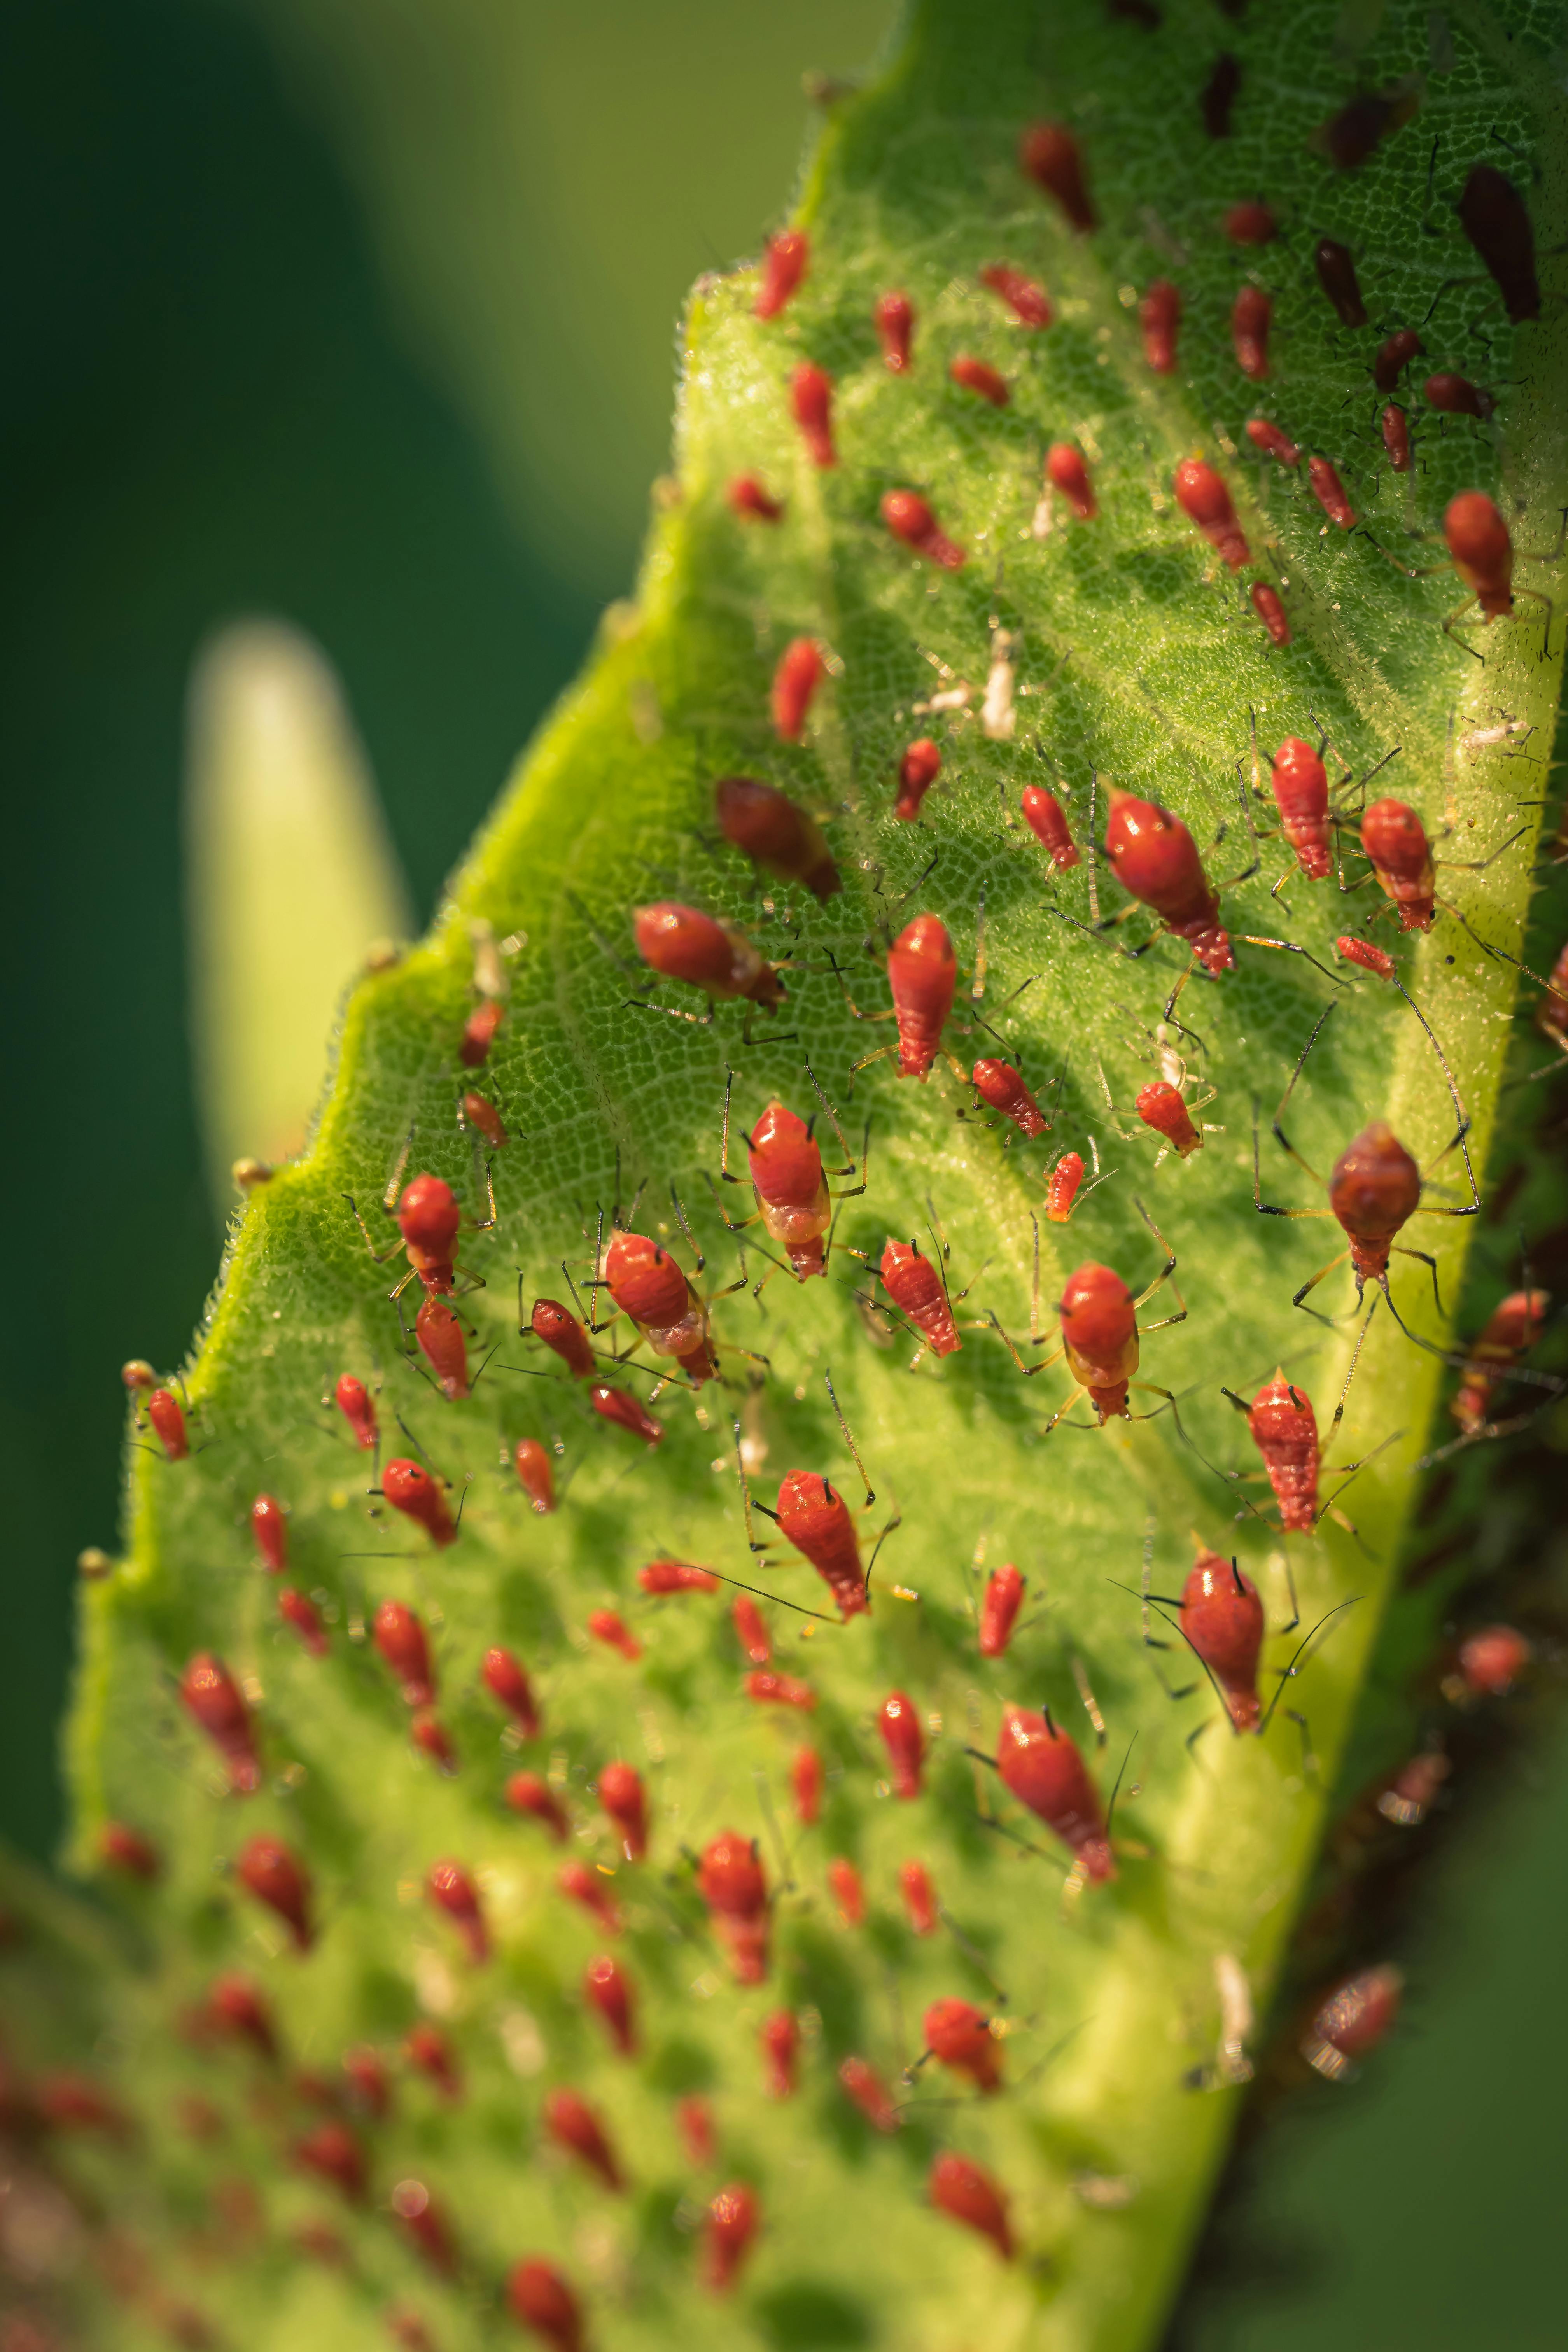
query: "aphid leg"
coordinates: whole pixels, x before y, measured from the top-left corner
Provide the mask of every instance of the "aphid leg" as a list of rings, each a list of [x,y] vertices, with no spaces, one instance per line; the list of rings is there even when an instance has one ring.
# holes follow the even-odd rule
[[[709,1185],[716,1209],[728,1232],[737,1235],[760,1221],[760,1211],[740,1221],[730,1219],[710,1172],[703,1169],[702,1173]],[[742,1181],[731,1177],[731,1181]]]
[[[1310,1291],[1350,1255],[1348,1248],[1341,1251],[1310,1276],[1292,1297],[1292,1306],[1302,1308],[1316,1319],[1336,1328],[1354,1320],[1361,1310],[1362,1286],[1358,1284],[1357,1304],[1351,1315],[1342,1317],[1327,1316],[1315,1309],[1305,1307],[1304,1302]],[[1297,1216],[1330,1213],[1305,1212],[1275,1212]]]
[[[1304,1777],[1310,1778],[1316,1777],[1319,1771],[1319,1764],[1311,1741],[1307,1718],[1299,1710],[1289,1708],[1284,1711],[1288,1718],[1297,1726],[1301,1741],[1301,1769]]]
[[[731,1173],[728,1169],[728,1153],[731,1105],[735,1072],[727,1064],[725,1093],[721,1126],[721,1181],[727,1183],[742,1184],[747,1180]],[[750,1139],[745,1137],[742,1130],[742,1140],[749,1142]]]
[[[1060,1342],[1047,1355],[1032,1365],[1026,1364],[1015,1345],[997,1318],[994,1310],[987,1310],[986,1320],[1003,1340],[1021,1373],[1026,1378],[1033,1377],[1058,1360],[1066,1350]]]
[[[1180,1022],[1175,1015],[1174,1008],[1188,982],[1198,968],[1196,954],[1179,976],[1167,999],[1162,1015],[1163,1022],[1170,1024],[1181,1035],[1191,1038],[1201,1052],[1206,1053],[1206,1045],[1201,1034]]]
[[[807,1060],[805,1065],[806,1074],[837,1139],[846,1164],[841,1168],[824,1171],[825,1174],[836,1176],[851,1175],[857,1173],[857,1166],[836,1111],[826,1097]],[[868,1121],[860,1168],[861,1181],[836,1198],[847,1198],[865,1191],[865,1163],[868,1157],[869,1121]]]
[[[1299,1600],[1288,1555],[1279,1554],[1275,1556],[1279,1559],[1284,1570],[1291,1611],[1289,1622],[1279,1629],[1280,1634],[1289,1634],[1297,1630],[1300,1622],[1300,1614]]]
[[[1080,1700],[1095,1731],[1097,1747],[1104,1748],[1107,1738],[1106,1726],[1089,1678],[1088,1671],[1082,1659],[1075,1654],[1071,1661],[1072,1673]]]
[[[1457,906],[1442,898],[1434,901],[1443,911],[1452,917],[1484,952],[1494,961],[1500,961],[1521,971],[1551,994],[1562,998],[1563,992],[1549,980],[1505,950],[1482,939]]]
[[[879,1553],[888,1537],[901,1525],[901,1514],[895,1505],[894,1515],[886,1523],[879,1535],[867,1568],[863,1591],[868,1612],[870,1606],[871,1580]]]
[[[876,1494],[871,1485],[833,1386],[830,1370],[825,1370],[825,1381],[847,1449],[861,1478],[868,1507],[876,1502]]]
[[[883,1022],[895,1017],[892,1010],[871,1013],[862,1012],[855,1003],[844,976],[831,948],[826,948],[825,951],[830,967],[839,985],[847,1008],[854,1019],[869,1024]]]
[[[1075,1382],[1066,1401],[1044,1425],[1041,1432],[1042,1437],[1050,1433],[1072,1409],[1080,1396],[1087,1395],[1088,1391],[1079,1384]],[[1087,1428],[1091,1424],[1074,1424]]]
[[[710,998],[705,1013],[700,1016],[687,1010],[656,1005],[634,995],[622,1000],[623,1009],[639,1009],[696,1025],[704,1026],[712,1024],[715,1015],[715,1004]]]
[[[1307,1061],[1339,1000],[1331,1000],[1318,1018],[1298,1059],[1273,1118],[1272,1132],[1281,1147],[1316,1184],[1323,1181],[1292,1146],[1283,1129],[1282,1120],[1292,1094]],[[1257,1160],[1255,1116],[1255,1177]]]
[[[1376,1309],[1377,1297],[1375,1293],[1373,1301],[1357,1336],[1351,1361],[1340,1396],[1327,1431],[1319,1444],[1319,1470],[1327,1467],[1325,1458],[1341,1427],[1350,1388],[1353,1381],[1367,1332]],[[1293,1402],[1295,1391],[1290,1391]]]
[[[1188,1311],[1182,1295],[1173,1277],[1178,1262],[1175,1255],[1142,1202],[1135,1197],[1134,1203],[1165,1256],[1165,1262],[1161,1271],[1131,1303],[1135,1313],[1168,1280],[1178,1305],[1178,1311],[1154,1323],[1140,1326],[1140,1336],[1180,1322],[1185,1318]]]
[[[691,1231],[683,1207],[672,1179],[669,1188],[671,1202],[682,1233],[695,1257],[697,1273],[700,1274],[705,1270],[706,1259]]]
[[[375,1265],[383,1265],[394,1258],[404,1246],[401,1237],[395,1238],[387,1250],[378,1252],[353,1196],[345,1192],[340,1196],[347,1202],[362,1234],[367,1252]],[[412,1276],[413,1268],[398,1286],[400,1290]]]
[[[1241,942],[1276,950],[1301,955],[1338,988],[1344,989],[1349,983],[1342,977],[1330,970],[1306,949],[1291,941],[1268,937],[1242,934],[1236,935]]]
[[[854,1082],[860,1071],[889,1055],[894,1049],[887,1045],[868,1055],[851,1067],[847,1087],[847,1100],[852,1097]],[[882,1016],[860,1016],[875,1019]]]

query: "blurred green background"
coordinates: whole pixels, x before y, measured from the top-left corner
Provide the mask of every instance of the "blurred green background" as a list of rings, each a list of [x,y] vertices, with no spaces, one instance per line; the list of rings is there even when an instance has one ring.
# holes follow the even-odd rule
[[[220,1227],[206,1193],[192,1087],[181,901],[180,798],[186,680],[204,638],[237,615],[278,614],[312,634],[340,671],[422,919],[518,749],[580,660],[599,607],[629,583],[650,481],[665,461],[678,306],[692,278],[751,251],[784,206],[808,114],[801,75],[863,65],[886,29],[888,0],[583,0],[571,11],[518,0],[14,0],[0,10],[0,171],[7,255],[3,734],[9,816],[5,1046],[35,1151],[5,1159],[11,1337],[5,1352],[5,1703],[0,1710],[0,1831],[43,1856],[60,1825],[54,1739],[68,1665],[75,1554],[114,1538],[123,1357],[178,1361],[216,1269]],[[1227,2282],[1200,2284],[1179,2325],[1186,2352],[1298,2352],[1343,2342],[1391,2352],[1546,2352],[1568,2341],[1553,2224],[1568,2133],[1568,2021],[1560,1994],[1568,1919],[1568,1747],[1526,1762],[1468,1818],[1427,1887],[1407,2028],[1359,2086],[1308,2099],[1274,2128],[1225,2228]]]

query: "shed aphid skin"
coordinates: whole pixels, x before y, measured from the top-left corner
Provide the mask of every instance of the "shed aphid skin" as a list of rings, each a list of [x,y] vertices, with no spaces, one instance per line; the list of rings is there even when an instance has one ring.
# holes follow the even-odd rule
[[[1308,2063],[1328,2081],[1337,2083],[1350,2078],[1356,2070],[1356,2062],[1369,2054],[1384,2038],[1398,2019],[1405,1982],[1400,1969],[1386,1963],[1347,1978],[1330,1993],[1312,2016],[1300,2047]]]
[[[777,788],[751,778],[733,776],[718,779],[714,787],[715,815],[723,836],[764,872],[780,880],[802,883],[820,901],[826,901],[843,888],[838,871],[820,825]]]
[[[910,367],[915,312],[908,296],[901,289],[889,289],[881,295],[875,305],[873,320],[881,347],[884,364],[889,373],[901,375]]]

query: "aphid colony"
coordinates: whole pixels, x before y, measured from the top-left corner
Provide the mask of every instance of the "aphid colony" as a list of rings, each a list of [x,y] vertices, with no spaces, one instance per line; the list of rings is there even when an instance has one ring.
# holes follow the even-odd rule
[[[571,1301],[538,1296],[518,1325],[605,1426],[605,1444],[660,1444],[659,1397],[739,1385],[717,1302],[667,1244],[617,1213]],[[1136,1295],[1115,1269],[1087,1258],[1063,1282],[1054,1351],[1026,1365],[994,1314],[961,1325],[939,1245],[892,1234],[847,1283],[869,1314],[901,1326],[940,1364],[978,1327],[1004,1344],[1026,1379],[1063,1360],[1072,1386],[1045,1432],[1085,1399],[1096,1423],[1132,1418],[1142,1337],[1186,1317],[1173,1253],[1145,1212],[1163,1265]],[[843,1201],[875,1197],[868,1169],[808,1065],[815,1108],[772,1094],[741,1141],[746,1173],[732,1173],[727,1091],[719,1181],[752,1193],[752,1216],[724,1220],[810,1307],[839,1273],[836,1224]],[[1188,971],[1219,982],[1242,945],[1305,955],[1293,940],[1232,932],[1224,897],[1256,870],[1216,884],[1187,824],[1155,802],[1112,791],[1102,845],[1075,833],[1058,795],[1031,782],[1019,808],[1049,883],[1099,853],[1124,890],[1192,959],[1164,1008],[1170,1023]],[[883,938],[888,1010],[863,1014],[828,957],[853,1018],[892,1022],[897,1079],[961,1087],[957,1115],[984,1118],[1012,1150],[1047,1149],[1054,1120],[1012,1061],[952,1052],[959,961],[943,920],[920,911]],[[1327,886],[1357,850],[1402,931],[1429,931],[1440,908],[1433,845],[1415,810],[1390,798],[1352,811],[1319,744],[1288,735],[1269,762],[1273,807],[1296,881]],[[463,1238],[493,1231],[498,1213],[469,1223],[447,1181],[426,1171],[388,1192],[404,1268],[392,1293],[406,1350],[444,1405],[472,1394]],[[983,1765],[1069,1860],[1071,1897],[1118,1877],[1115,1805],[1052,1710],[1005,1700]],[[1143,1594],[1197,1661],[1234,1735],[1261,1737],[1297,1664],[1265,1670],[1266,1603],[1239,1562],[1202,1545],[1178,1595]],[[729,1607],[749,1702],[802,1727],[788,1775],[798,1831],[820,1825],[826,1766],[808,1730],[817,1688],[778,1666],[758,1599],[780,1598],[710,1566],[659,1557],[640,1568],[639,1591],[663,1608]],[[1387,1124],[1375,1119],[1341,1150],[1320,1213],[1256,1203],[1266,1216],[1328,1215],[1344,1233],[1358,1305],[1367,1284],[1389,1302],[1389,1258],[1423,1201],[1423,1172]],[[718,1003],[777,1013],[790,983],[738,922],[671,899],[635,909],[631,939],[649,973],[701,993],[709,1023]],[[771,1505],[754,1496],[735,1424],[746,1529],[759,1511],[818,1578],[830,1627],[871,1614],[881,1532],[868,1559],[858,1514],[822,1466],[784,1468]],[[687,1856],[687,1882],[733,1987],[769,1986],[783,1888],[757,1837],[720,1826]],[[953,1995],[926,2007],[921,2055],[897,2088],[857,2053],[837,2063],[838,2091],[875,2133],[900,2131],[910,2089],[928,2061],[974,2103],[1006,2095],[1006,2044],[994,2016]],[[827,824],[766,781],[723,776],[700,814],[758,872],[828,907],[844,887]],[[1286,1536],[1310,1537],[1327,1508],[1320,1485],[1345,1394],[1323,1440],[1308,1392],[1280,1368],[1238,1407]],[[615,1881],[570,1854],[551,1862],[556,1895],[612,1942],[626,1926],[618,1891],[671,1845],[645,1776],[619,1757],[599,1766],[592,1795],[627,1872]],[[417,1452],[383,1456],[384,1407],[360,1370],[342,1370],[330,1393],[346,1441],[380,1479],[373,1492],[441,1555],[462,1539],[459,1500]],[[412,1606],[382,1598],[367,1630],[418,1749],[438,1772],[458,1770],[428,1625]],[[268,1732],[228,1664],[205,1649],[185,1664],[178,1701],[238,1799],[263,1786]],[[384,2061],[368,2047],[343,2053],[352,2118],[320,2121],[295,2139],[292,2160],[357,2204],[372,2178],[367,2137],[394,2097]],[[1300,2046],[1311,2067],[1336,2080],[1393,2025],[1401,1992],[1396,1970],[1351,1977],[1315,2007]],[[1547,1299],[1528,1286],[1500,1306],[1465,1357],[1454,1412],[1466,1437],[1490,1429],[1501,1384],[1542,1331]],[[236,1847],[233,1884],[308,1955],[325,1931],[312,1873],[287,1840],[257,1833]],[[1532,316],[1529,222],[1503,175],[1476,167],[1459,215],[1513,317]],[[1449,555],[1487,624],[1513,612],[1513,544],[1496,505],[1477,490],[1452,500],[1443,524]],[[929,2203],[1011,2262],[1021,2250],[1006,2186],[970,2156],[944,2147],[925,2178]],[[334,1634],[313,1599],[292,1584],[287,1498],[267,1491],[249,1507],[250,1538],[282,1622],[318,1661],[331,1655]],[[629,2170],[604,2116],[573,2086],[555,2084],[539,2106],[542,2137],[607,2196],[624,2192]],[[461,1858],[440,1855],[426,1867],[418,1895],[467,1968],[490,1967],[498,1936],[481,1884]],[[766,2216],[755,2188],[737,2179],[705,2197],[696,2266],[708,2290],[723,2294],[742,2278]],[[505,2282],[510,2313],[552,2352],[584,2352],[584,2295],[542,2253],[518,2261]],[[871,1726],[894,1805],[920,1805],[939,1734],[915,1693],[890,1689]],[[1036,124],[1021,142],[1020,166],[1079,236],[1099,226],[1082,151],[1064,126]],[[617,2061],[643,2051],[642,1990],[636,1969],[606,1950],[584,1969],[579,1999]],[[1252,559],[1225,478],[1195,457],[1174,469],[1175,503],[1230,571]],[[279,2063],[279,2034],[261,1991],[233,1972],[212,1982],[200,2030]],[[479,1685],[519,1743],[542,1738],[545,1717],[525,1660],[498,1640],[476,1664]],[[781,741],[800,741],[828,670],[817,642],[791,641],[772,676],[768,715]],[[921,562],[955,572],[969,562],[920,490],[894,486],[879,497],[880,527]],[[463,2260],[456,2222],[421,2181],[401,2182],[389,2210],[433,2274],[455,2276]],[[1181,1162],[1205,1149],[1183,1069],[1143,1084],[1128,1115]],[[521,1833],[559,1850],[575,1828],[560,1773],[517,1769],[502,1796]],[[1510,1627],[1473,1635],[1454,1666],[1468,1704],[1507,1693],[1531,1661]],[[756,2087],[776,2100],[796,2096],[804,2065],[801,2016],[781,2005],[757,2026]],[[837,467],[833,379],[804,360],[789,379],[790,409],[812,464]],[[1008,1658],[1027,1592],[1012,1563],[992,1570],[973,1611],[976,1657]],[[138,1363],[125,1376],[165,1460],[183,1465],[195,1451],[188,1405]],[[753,308],[763,322],[784,313],[810,272],[808,238],[793,230],[770,241]],[[1145,363],[1158,376],[1177,369],[1182,295],[1159,279],[1139,302]],[[1255,383],[1270,377],[1271,300],[1244,285],[1230,322],[1237,366]],[[899,378],[917,373],[919,318],[907,294],[892,289],[875,306],[881,362]],[[900,755],[890,815],[915,825],[942,772],[942,746],[921,736]],[[1047,290],[1008,262],[979,278],[1026,333],[1047,332],[1056,314]],[[460,2067],[438,2024],[410,2030],[401,2058],[454,2104],[466,2095]],[[1059,442],[1044,461],[1047,488],[1087,527],[1100,505],[1084,452]],[[1344,324],[1366,323],[1352,256],[1323,238],[1314,256],[1319,285]],[[934,1937],[947,1923],[929,1865],[911,1854],[900,1869],[900,1902],[912,1935]],[[510,1469],[533,1514],[563,1507],[550,1448],[521,1437]],[[135,1826],[110,1822],[102,1859],[125,1876],[156,1884],[163,1857]],[[1087,1167],[1066,1150],[1041,1169],[1041,1213],[1049,1223],[1072,1217]],[[483,1070],[505,1017],[501,995],[481,993],[456,1050],[465,1071]],[[868,1894],[856,1864],[833,1856],[822,1880],[846,1933],[865,1926]],[[696,2094],[679,2100],[675,2124],[694,2172],[716,2165],[714,2116]],[[752,473],[727,485],[736,524],[779,524],[785,506]],[[1007,379],[971,353],[950,365],[954,390],[995,407],[1009,403]],[[1333,464],[1314,454],[1307,477],[1328,521],[1348,530],[1356,520]],[[486,1093],[466,1088],[460,1121],[492,1153],[508,1148],[508,1128]],[[592,1610],[586,1636],[630,1665],[643,1647],[617,1611]],[[1394,1787],[1388,1821],[1419,1818],[1436,1784],[1417,1758]],[[1373,381],[1388,394],[1422,344],[1403,330],[1379,348]],[[1426,400],[1446,414],[1487,414],[1476,386],[1435,373]],[[1253,581],[1250,604],[1276,647],[1292,634],[1277,588]],[[1246,205],[1226,216],[1233,242],[1260,246],[1275,234],[1266,205]],[[1260,456],[1294,470],[1302,452],[1261,416],[1246,428]],[[1392,955],[1348,933],[1340,958],[1399,986]],[[1216,69],[1202,102],[1213,135],[1225,135],[1237,83]],[[1177,1311],[1141,1325],[1141,1307],[1167,1282]],[[1410,451],[1388,410],[1382,430],[1396,470]],[[816,1129],[826,1116],[842,1157],[827,1165]],[[843,1440],[876,1501],[842,1412]]]

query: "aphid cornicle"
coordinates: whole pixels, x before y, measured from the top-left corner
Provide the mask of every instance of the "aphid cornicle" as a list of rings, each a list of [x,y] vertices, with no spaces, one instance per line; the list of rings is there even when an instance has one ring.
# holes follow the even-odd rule
[[[679,981],[700,990],[711,1000],[746,1000],[772,1011],[783,1001],[784,991],[776,972],[739,926],[676,902],[659,902],[635,909],[634,930],[638,954],[661,977]]]
[[[994,1057],[976,1060],[970,1075],[975,1096],[1016,1126],[1026,1139],[1033,1139],[1048,1131],[1049,1124],[1019,1072],[1010,1065]]]
[[[1138,305],[1145,362],[1152,372],[1164,375],[1173,373],[1177,364],[1177,341],[1183,305],[1179,289],[1170,280],[1157,279],[1151,284]]]
[[[1080,854],[1073,841],[1068,818],[1056,795],[1044,786],[1027,785],[1020,794],[1020,810],[1027,825],[1047,852],[1054,867],[1064,870],[1080,864]]]
[[[781,1532],[807,1559],[828,1587],[845,1621],[869,1609],[854,1519],[845,1497],[819,1475],[794,1469],[786,1474],[779,1488],[776,1517]]]
[[[1478,1339],[1467,1345],[1462,1383],[1450,1406],[1451,1412],[1468,1436],[1480,1433],[1490,1416],[1494,1392],[1511,1364],[1539,1339],[1550,1303],[1548,1292],[1538,1288],[1510,1293],[1492,1312]]]
[[[1181,820],[1157,804],[1121,792],[1112,792],[1106,836],[1107,853],[1118,879],[1131,896],[1161,916],[1167,929],[1188,942],[1199,962],[1215,977],[1234,968],[1235,960],[1227,933],[1219,921],[1219,899],[1206,875],[1190,831]]]
[[[1248,543],[1237,518],[1229,490],[1217,472],[1201,459],[1187,459],[1176,467],[1172,485],[1178,505],[1231,569],[1237,570],[1251,560]]]
[[[887,1241],[879,1267],[882,1285],[894,1307],[911,1323],[933,1355],[943,1356],[958,1351],[962,1343],[937,1264],[921,1252],[913,1237],[907,1245],[891,1238]]]
[[[764,252],[761,283],[753,303],[753,315],[765,321],[776,316],[786,305],[802,282],[809,264],[809,240],[804,232],[791,229],[769,238]]]
[[[1204,1548],[1184,1581],[1180,1601],[1180,1626],[1189,1644],[1214,1678],[1234,1728],[1240,1734],[1258,1730],[1261,1721],[1261,1705],[1257,1688],[1258,1662],[1265,1632],[1264,1609],[1255,1585],[1235,1563]]]
[[[1004,1785],[1062,1840],[1089,1880],[1098,1883],[1114,1878],[1117,1874],[1098,1796],[1076,1743],[1055,1725],[1048,1712],[1037,1713],[1011,1705],[1004,1708],[995,1760]]]
[[[627,1316],[656,1354],[674,1359],[689,1380],[699,1386],[717,1374],[708,1310],[681,1267],[654,1239],[636,1234],[616,1233],[605,1255],[603,1279],[617,1309]]]
[[[910,363],[912,336],[915,320],[914,309],[907,295],[900,289],[889,289],[879,298],[873,312],[874,322],[881,344],[884,362],[889,373],[900,373],[906,372]]]
[[[1419,816],[1406,804],[1390,798],[1378,801],[1366,810],[1362,820],[1361,845],[1384,891],[1398,912],[1402,930],[1430,931],[1435,916],[1436,876],[1430,844]]]
[[[1046,289],[1022,271],[1007,265],[996,264],[984,267],[979,273],[981,282],[998,296],[1020,324],[1031,330],[1042,330],[1051,324],[1052,311]]]
[[[888,491],[880,501],[880,514],[889,531],[913,550],[943,569],[962,569],[967,560],[964,551],[943,533],[931,507],[916,491],[905,488]]]
[[[728,841],[774,878],[801,883],[823,902],[841,889],[841,878],[819,825],[779,789],[751,778],[733,776],[719,779],[714,785],[715,814],[721,831]]]

